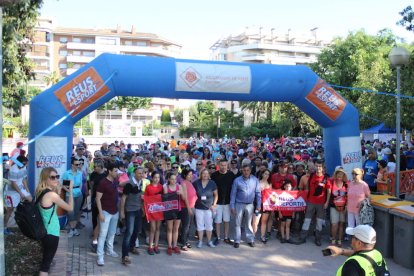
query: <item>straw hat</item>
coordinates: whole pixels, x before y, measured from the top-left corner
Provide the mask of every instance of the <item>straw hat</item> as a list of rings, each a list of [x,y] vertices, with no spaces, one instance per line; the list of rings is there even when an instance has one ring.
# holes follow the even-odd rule
[[[333,176],[333,179],[336,179],[337,174],[341,172],[344,174],[343,180],[346,181],[348,181],[347,176],[347,174],[343,168],[344,167],[339,166],[338,165],[335,169]]]

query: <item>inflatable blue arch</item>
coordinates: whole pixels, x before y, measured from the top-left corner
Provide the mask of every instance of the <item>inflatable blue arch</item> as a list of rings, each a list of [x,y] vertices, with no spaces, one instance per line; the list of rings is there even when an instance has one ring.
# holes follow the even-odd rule
[[[360,140],[358,110],[330,87],[306,66],[296,66],[222,62],[108,54],[102,54],[91,62],[34,98],[30,104],[30,123],[29,138],[35,141],[29,145],[29,180],[31,191],[35,188],[40,170],[47,166],[53,166],[61,173],[69,168],[72,147],[73,127],[76,122],[111,99],[116,96],[129,96],[236,101],[253,101],[292,102],[324,128],[323,134],[327,172],[332,173],[336,165],[342,165],[348,172],[354,167],[361,166]],[[64,117],[66,118],[58,126],[55,122]],[[41,136],[49,127],[50,131]]]

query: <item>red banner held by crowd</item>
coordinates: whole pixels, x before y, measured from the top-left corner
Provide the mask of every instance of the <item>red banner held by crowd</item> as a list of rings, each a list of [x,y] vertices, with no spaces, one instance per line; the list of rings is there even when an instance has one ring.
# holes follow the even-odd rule
[[[307,191],[291,191],[279,190],[267,189],[262,191],[262,197],[263,207],[264,211],[277,211],[281,210],[286,211],[303,211],[306,209]]]
[[[181,209],[179,198],[177,194],[162,194],[164,195],[158,194],[160,195],[148,196],[144,196],[144,204],[147,221],[160,221],[166,219],[172,218],[176,215],[173,213],[179,212]]]

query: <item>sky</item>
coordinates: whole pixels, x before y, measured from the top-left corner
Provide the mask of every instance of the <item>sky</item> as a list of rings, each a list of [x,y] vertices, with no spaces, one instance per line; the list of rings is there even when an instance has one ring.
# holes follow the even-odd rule
[[[406,31],[403,27],[395,25],[402,18],[398,13],[413,2],[405,0],[297,0],[209,0],[205,1],[189,0],[120,0],[116,1],[100,0],[44,0],[40,16],[55,19],[58,26],[67,27],[96,28],[109,28],[116,29],[117,24],[126,30],[130,30],[132,25],[136,26],[137,31],[154,33],[183,46],[181,58],[198,59],[209,59],[209,48],[219,39],[228,35],[241,33],[246,27],[257,27],[272,28],[285,34],[289,28],[293,32],[310,34],[310,29],[317,28],[318,37],[332,38],[336,36],[345,37],[349,32],[364,29],[367,33],[375,35],[381,29],[388,28],[408,42],[414,41],[414,33]]]

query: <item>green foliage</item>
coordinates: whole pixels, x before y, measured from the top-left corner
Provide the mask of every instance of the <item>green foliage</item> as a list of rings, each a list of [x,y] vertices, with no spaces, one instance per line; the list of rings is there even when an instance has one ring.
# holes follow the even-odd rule
[[[110,101],[106,103],[103,107],[103,109],[114,109],[119,108],[117,109],[127,108],[128,110],[145,109],[149,107],[151,103],[152,99],[151,98],[135,97],[115,97]]]
[[[42,5],[43,1],[39,0],[22,0],[17,3],[4,8],[3,19],[3,41],[2,45],[3,49],[3,96],[4,106],[13,110],[20,109],[16,105],[20,101],[16,99],[22,96],[18,87],[30,80],[34,79],[34,71],[33,73],[34,64],[26,56],[26,52],[30,50],[33,43],[34,33],[34,29],[39,15],[38,11]]]
[[[161,119],[161,123],[171,123],[171,118],[170,111],[167,109],[163,109],[162,112]]]
[[[174,115],[175,121],[181,125],[183,122],[183,109],[175,108],[174,111]]]
[[[396,74],[391,67],[388,56],[397,39],[389,30],[382,30],[375,36],[366,34],[363,30],[355,32],[351,32],[346,38],[338,38],[333,41],[332,45],[323,50],[316,63],[310,66],[318,75],[329,83],[342,86],[361,88],[369,90],[390,92],[395,91],[396,85]],[[360,113],[380,120],[384,122],[391,127],[395,126],[395,98],[393,97],[355,91],[344,90],[338,89],[339,92],[351,103],[357,108]],[[412,79],[414,66],[411,58],[410,64],[402,69],[402,93],[405,95],[413,95],[414,84]],[[410,129],[414,128],[414,118],[412,114],[413,100],[402,100],[402,127]],[[361,129],[369,127],[377,123],[364,117],[360,121]]]
[[[402,19],[397,22],[397,24],[406,28],[406,30],[410,31],[414,31],[414,26],[412,22],[413,22],[414,18],[414,12],[411,6],[412,5],[410,5],[405,8],[399,13],[402,17]]]
[[[51,85],[53,85],[60,81],[63,78],[60,75],[60,73],[56,71],[53,71],[52,73],[44,77],[44,80],[48,86]]]
[[[76,129],[82,128],[82,135],[92,135],[93,133],[93,124],[89,121],[89,117],[87,116],[85,117],[84,117],[75,124],[74,127]]]

